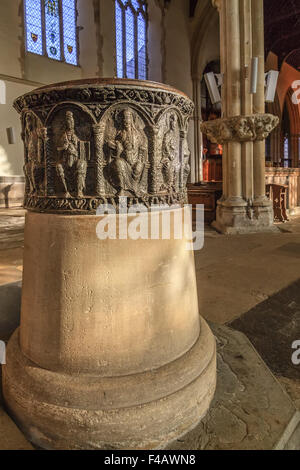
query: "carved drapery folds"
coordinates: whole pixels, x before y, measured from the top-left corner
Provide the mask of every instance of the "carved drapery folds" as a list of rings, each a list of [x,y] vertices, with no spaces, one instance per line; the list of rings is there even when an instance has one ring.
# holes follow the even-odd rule
[[[23,130],[22,135],[25,146],[24,167],[23,167],[26,180],[26,191],[35,195],[43,195],[45,192],[45,179],[46,175],[45,170],[45,166],[48,136],[47,135],[47,129],[43,127],[41,121],[32,113],[28,112],[23,117]]]
[[[279,123],[279,118],[270,114],[254,114],[256,115],[242,116],[236,116],[228,118],[207,121],[201,124],[201,129],[204,134],[206,134],[211,142],[220,144],[224,144],[228,142],[242,142],[261,141],[266,139]]]
[[[140,203],[149,206],[153,204],[183,204],[186,200],[186,185],[190,168],[190,154],[187,141],[188,120],[193,111],[193,104],[185,95],[172,88],[148,82],[121,80],[94,80],[87,82],[66,83],[42,88],[18,98],[13,105],[22,116],[23,136],[25,148],[25,161],[24,170],[26,178],[25,208],[44,212],[83,213],[94,213],[100,204],[111,204],[118,208],[119,196],[127,196],[129,205]]]

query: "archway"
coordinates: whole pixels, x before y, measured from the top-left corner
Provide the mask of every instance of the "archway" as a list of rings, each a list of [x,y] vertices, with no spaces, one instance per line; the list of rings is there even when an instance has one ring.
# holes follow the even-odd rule
[[[219,18],[218,11],[212,5],[211,0],[203,0],[197,3],[191,25],[192,32],[191,39],[192,72],[193,86],[193,100],[195,104],[194,121],[194,158],[192,164],[192,169],[191,182],[197,182],[203,181],[203,137],[200,129],[200,125],[202,121],[201,88],[201,83],[206,66],[211,63],[220,59]]]

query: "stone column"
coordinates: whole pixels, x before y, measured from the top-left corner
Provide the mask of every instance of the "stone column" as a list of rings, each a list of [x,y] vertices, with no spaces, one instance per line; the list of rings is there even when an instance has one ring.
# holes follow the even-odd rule
[[[25,198],[26,215],[23,283],[20,327],[11,338],[7,350],[7,363],[3,370],[3,391],[6,407],[29,439],[38,446],[47,449],[160,449],[196,426],[209,408],[216,386],[216,351],[214,337],[199,312],[193,251],[187,249],[187,239],[192,240],[191,223],[185,206],[188,161],[184,165],[185,187],[176,192],[176,184],[182,171],[179,160],[179,137],[186,129],[194,107],[186,95],[168,86],[139,81],[93,79],[44,87],[16,100],[15,107],[23,116],[22,122],[32,122],[25,116],[32,113],[43,116],[48,128],[49,143],[45,160],[49,174],[50,192],[29,193],[28,187]],[[36,130],[29,123],[25,133],[32,162]],[[139,203],[140,214],[124,214],[124,197],[129,208]],[[185,232],[180,238],[174,221],[185,219]],[[170,219],[170,237],[164,238],[162,224]],[[108,207],[115,208],[115,214],[103,215]],[[149,210],[152,204],[159,204],[154,215]],[[158,236],[148,237],[158,228]]]
[[[191,179],[192,183],[199,182],[203,181],[203,142],[202,135],[200,127],[202,121],[201,110],[201,81],[199,77],[193,77],[193,94],[195,106],[193,120],[194,118],[194,152],[191,163],[192,171]]]
[[[252,32],[251,23],[251,1],[247,0],[242,0],[240,3],[240,11],[242,28],[241,29],[241,65],[242,63],[241,71],[241,113],[244,115],[251,115],[253,111],[253,101],[252,96],[250,93],[250,75],[249,64],[251,63],[252,53],[252,45],[251,36]],[[242,164],[243,194],[248,206],[251,205],[253,197],[253,142],[247,142],[242,142]]]
[[[100,125],[98,124],[93,125],[94,143],[95,152],[96,170],[96,193],[98,196],[105,195],[105,182],[103,173],[103,169],[105,165],[103,152],[104,140],[105,125],[103,124]]]
[[[251,0],[252,20],[252,40],[253,56],[258,58],[258,75],[257,92],[253,96],[253,109],[254,113],[265,113],[265,67],[264,44],[264,19],[263,0]],[[270,216],[272,216],[272,203],[266,196],[265,188],[266,188],[265,168],[266,164],[265,157],[265,140],[260,141],[255,141],[253,145],[253,160],[254,182],[254,206],[258,208],[257,210],[260,211],[260,207],[270,207]]]
[[[52,195],[53,191],[53,172],[51,156],[51,150],[50,143],[52,139],[52,129],[48,128],[47,129],[47,139],[45,147],[44,157],[45,171],[46,176],[45,179],[45,195],[50,196]],[[25,192],[25,197],[28,192],[26,190]],[[26,153],[26,148],[25,151]]]
[[[149,189],[150,193],[154,195],[158,194],[159,188],[159,182],[157,176],[161,168],[161,163],[158,159],[159,151],[158,147],[159,139],[158,141],[159,127],[156,125],[150,125],[145,129],[148,137],[149,147],[149,154],[150,170],[148,175]]]
[[[185,191],[186,186],[185,173],[186,156],[189,152],[190,153],[188,145],[188,130],[184,130],[180,132],[180,166],[181,164],[180,172],[179,185],[178,190],[181,191]],[[186,163],[190,164],[190,161]]]
[[[220,34],[222,38],[220,45],[220,53],[221,57],[226,58],[227,44],[227,37],[226,33],[227,29],[226,22],[226,15],[225,6],[221,9],[220,5],[218,1],[217,1],[212,4],[218,8],[220,19]],[[228,189],[228,155],[229,153],[228,148],[228,144],[224,142],[222,159],[223,173],[223,192],[222,197],[219,203],[227,200],[229,194]],[[227,84],[227,61],[222,59],[220,65],[221,69],[221,73],[223,77],[223,84],[221,92],[222,96],[222,117],[227,116],[227,103],[228,105],[227,92],[228,89]]]
[[[225,23],[227,40],[226,43],[226,64],[225,69],[227,84],[227,117],[239,115],[241,112],[241,99],[240,74],[241,68],[240,45],[240,27],[239,23],[236,19],[239,15],[239,0],[227,0],[226,5],[226,10]],[[241,152],[241,143],[232,141],[228,143],[225,153],[227,151],[227,168],[228,188],[227,186],[228,198],[222,203],[228,207],[244,206],[245,202],[242,198]]]
[[[46,169],[45,161],[45,157],[47,154],[48,141],[49,141],[48,133],[48,129],[45,127],[41,129],[40,133],[43,145],[42,159],[42,163],[44,166],[44,173],[43,178],[44,176],[44,181],[43,185],[45,192],[47,192],[48,182],[48,177]]]
[[[230,234],[262,230],[273,230],[272,206],[265,196],[265,145],[264,140],[278,123],[278,118],[264,113],[264,75],[263,70],[264,64],[263,53],[264,49],[263,32],[261,25],[262,0],[253,1],[245,0],[212,0],[214,5],[218,8],[220,15],[221,45],[221,70],[223,74],[222,105],[222,118],[214,121],[203,123],[201,127],[202,131],[208,135],[210,140],[223,145],[223,197],[218,203],[217,218],[214,224],[215,228],[221,232]],[[259,71],[258,92],[252,100],[250,93],[249,67],[251,63],[251,57],[259,55],[260,64]],[[257,21],[257,25],[253,25],[253,21]]]

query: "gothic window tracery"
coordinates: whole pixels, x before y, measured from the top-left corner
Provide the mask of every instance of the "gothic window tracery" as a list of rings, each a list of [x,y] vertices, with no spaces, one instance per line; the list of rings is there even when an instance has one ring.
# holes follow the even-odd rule
[[[27,52],[46,56],[52,59],[65,62],[74,65],[78,65],[77,28],[77,19],[76,0],[24,0],[24,7],[26,47]]]
[[[145,0],[115,0],[116,10],[116,39],[117,61],[117,76],[120,78],[142,79],[147,80],[147,5]]]

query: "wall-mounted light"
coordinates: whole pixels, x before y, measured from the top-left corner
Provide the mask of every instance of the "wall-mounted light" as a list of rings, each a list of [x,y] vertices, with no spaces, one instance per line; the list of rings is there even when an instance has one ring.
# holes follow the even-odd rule
[[[15,128],[14,127],[10,127],[6,129],[7,133],[8,143],[11,144],[15,144],[16,142],[15,132]]]
[[[277,86],[279,76],[279,72],[274,70],[272,70],[265,74],[266,80],[265,102],[274,102]]]
[[[219,87],[223,84],[223,78],[222,74],[215,74],[214,72],[210,72],[204,75],[205,80],[209,93],[212,104],[215,104],[221,102],[221,96],[219,91]],[[274,102],[278,82],[279,72],[274,70],[272,70],[265,74],[266,83],[265,100],[267,102]],[[259,57],[253,57],[251,61],[250,91],[250,94],[257,94],[258,77],[258,73]],[[249,74],[249,68],[247,65],[245,68],[245,77],[248,78]]]
[[[215,104],[221,102],[221,96],[219,90],[219,88],[222,84],[222,75],[220,74],[215,74],[214,72],[210,72],[204,75],[205,80],[209,93],[212,104]]]
[[[259,61],[258,57],[253,57],[251,61],[251,68],[250,87],[250,94],[256,94],[257,92],[258,74],[258,67]]]

